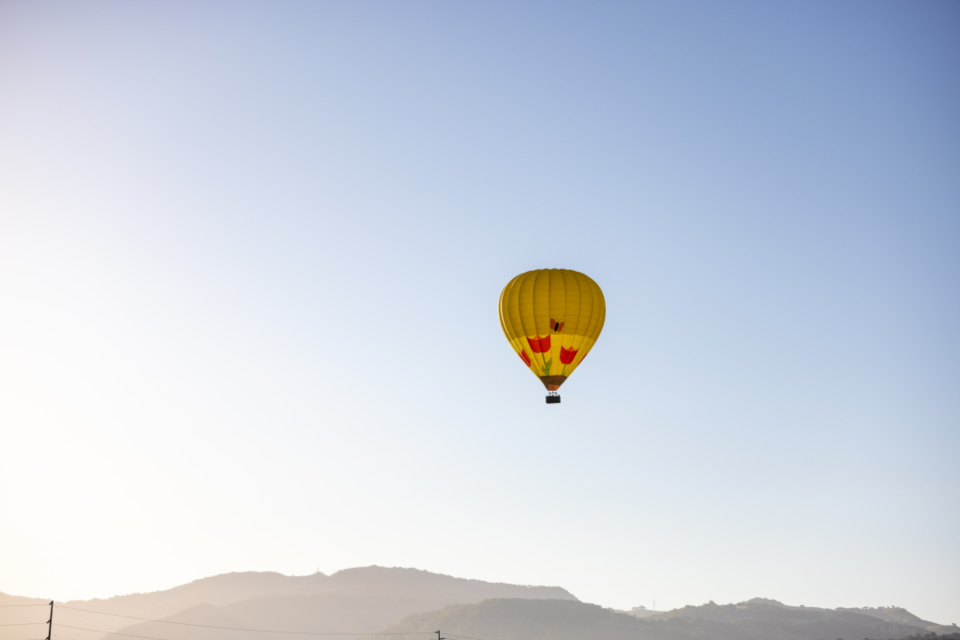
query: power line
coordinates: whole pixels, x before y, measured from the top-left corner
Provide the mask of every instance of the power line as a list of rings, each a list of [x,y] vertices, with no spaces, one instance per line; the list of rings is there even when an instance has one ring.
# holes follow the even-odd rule
[[[454,634],[447,632],[447,636],[459,638],[464,638],[468,640],[482,640],[482,639],[456,634]],[[440,633],[441,632],[437,631],[433,633],[437,633],[439,638]],[[446,637],[438,639],[440,640],[446,640]]]
[[[37,603],[33,604],[20,604],[4,605],[0,605],[0,608],[15,607],[21,607],[44,606],[48,606],[48,603]]]
[[[58,632],[53,634],[51,638],[62,640],[79,640],[74,637],[68,635],[64,635],[62,631],[58,631]],[[108,632],[98,632],[101,633],[110,633]]]
[[[82,615],[74,611],[68,611],[67,614],[73,616],[92,622],[98,625],[106,626],[114,630],[120,630],[120,628],[104,622]],[[106,630],[104,633],[108,633]]]
[[[372,634],[360,633],[309,632],[271,631],[244,629],[235,629],[220,627],[212,627],[205,625],[187,625],[187,623],[172,623],[191,626],[225,630],[246,631],[265,633],[281,633],[311,635],[355,635],[359,636],[382,635],[396,635],[431,634],[431,632],[387,633]],[[146,640],[168,640],[166,639],[117,632],[119,631],[108,632],[101,630],[93,630],[66,625],[58,623],[58,627],[111,635],[117,635],[136,638],[140,638]],[[151,620],[155,622],[168,622],[160,620]]]
[[[139,638],[146,640],[168,640],[166,639],[156,638],[144,636],[130,634],[126,634],[117,632],[106,632],[99,630],[93,630],[69,626],[69,625],[58,624],[58,628],[66,628],[85,631],[103,634],[106,633],[115,635],[119,635],[128,637]]]
[[[433,632],[388,632],[372,633],[350,632],[321,632],[291,631],[233,628],[180,622],[165,620],[150,619],[75,608],[58,605],[59,608],[64,609],[131,619],[177,625],[224,630],[264,633],[299,635],[338,635],[361,636],[426,635],[432,635]]]
[[[52,638],[63,640],[77,640],[75,637],[64,635],[62,629],[52,635]],[[101,633],[108,634],[113,632],[98,631],[97,633]],[[62,625],[58,625],[58,628],[63,626]]]

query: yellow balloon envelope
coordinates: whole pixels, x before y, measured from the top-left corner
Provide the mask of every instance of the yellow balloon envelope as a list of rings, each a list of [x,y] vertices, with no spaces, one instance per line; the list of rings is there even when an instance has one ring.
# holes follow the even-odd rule
[[[605,321],[605,300],[600,287],[589,277],[579,272],[561,269],[544,269],[526,272],[513,278],[502,291],[499,303],[499,314],[501,326],[509,342],[522,361],[542,382],[549,392],[555,392],[580,364],[592,348],[600,334]],[[556,395],[547,397],[548,403],[560,401]]]

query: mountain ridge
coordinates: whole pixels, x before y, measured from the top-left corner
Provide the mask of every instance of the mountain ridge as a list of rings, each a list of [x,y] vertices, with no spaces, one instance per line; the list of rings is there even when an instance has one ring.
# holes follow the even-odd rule
[[[517,585],[461,578],[410,568],[368,566],[347,569],[328,575],[319,572],[303,576],[287,576],[274,572],[236,572],[203,578],[165,590],[120,595],[105,599],[75,600],[57,604],[57,622],[79,629],[91,629],[117,640],[122,629],[136,629],[135,635],[173,640],[192,637],[187,626],[171,624],[187,612],[207,626],[225,626],[221,620],[229,618],[237,628],[328,633],[348,631],[373,632],[412,613],[442,609],[450,604],[469,603],[500,597],[519,599],[544,598],[576,600],[574,596],[562,587]],[[32,617],[47,616],[38,606],[33,612],[11,613],[13,624],[37,624]],[[5,627],[0,629],[0,640],[26,640],[31,635],[19,635]],[[47,601],[0,595],[0,599],[39,605]],[[244,635],[244,640],[270,640],[277,634],[251,634]]]
[[[449,606],[440,611],[414,614],[383,630],[392,633],[424,632],[440,626],[448,634],[495,640],[578,640],[587,637],[609,640],[820,640],[836,638],[855,640],[862,638],[905,638],[922,631],[922,627],[889,621],[861,613],[800,606],[796,607],[762,599],[727,605],[718,605],[712,602],[699,606],[689,606],[640,618],[630,614],[582,602],[545,600],[503,600],[487,600],[477,604]]]
[[[926,621],[900,607],[825,608],[788,605],[772,599],[754,598],[737,604],[688,606],[670,611],[617,611],[581,601],[562,587],[516,585],[467,579],[410,568],[368,566],[342,570],[329,575],[321,573],[290,577],[276,572],[236,572],[203,578],[165,590],[56,604],[54,625],[93,633],[82,640],[125,640],[129,635],[166,640],[232,640],[243,629],[242,640],[291,640],[290,632],[325,634],[324,640],[357,640],[357,635],[381,632],[422,634],[425,640],[439,628],[446,633],[490,640],[581,640],[586,637],[608,640],[846,640],[930,637],[922,634],[956,634],[958,628]],[[33,605],[0,609],[0,640],[30,640],[37,637],[33,625],[46,624],[48,600],[0,594],[0,605]]]

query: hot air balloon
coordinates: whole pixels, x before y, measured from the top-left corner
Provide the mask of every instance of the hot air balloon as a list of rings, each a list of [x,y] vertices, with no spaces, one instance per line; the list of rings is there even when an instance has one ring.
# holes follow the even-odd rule
[[[546,403],[560,403],[559,388],[580,364],[592,348],[603,328],[605,316],[605,300],[600,287],[589,277],[576,271],[560,269],[540,269],[517,275],[504,287],[499,299],[499,314],[501,326],[510,344],[521,360],[541,381],[548,391]]]

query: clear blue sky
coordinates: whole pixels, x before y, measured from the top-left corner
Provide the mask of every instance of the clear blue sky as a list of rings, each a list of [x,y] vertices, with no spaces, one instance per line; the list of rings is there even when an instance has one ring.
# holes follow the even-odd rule
[[[900,605],[937,622],[960,622],[960,5],[954,2],[692,3],[338,2],[2,2],[0,11],[0,592],[65,599],[158,589],[219,572],[256,569],[298,574],[372,564],[409,566],[483,580],[562,585],[584,600],[615,607],[731,602],[762,596],[810,606]],[[502,285],[522,270],[565,267],[589,274],[607,294],[607,325],[589,360],[563,388],[563,405],[545,406],[543,389],[510,349],[497,324],[496,302]]]

